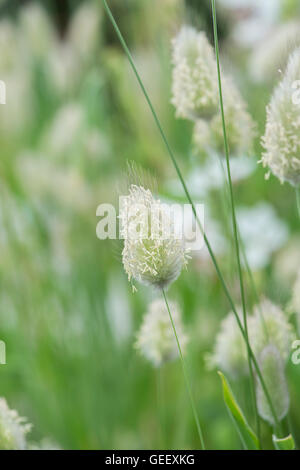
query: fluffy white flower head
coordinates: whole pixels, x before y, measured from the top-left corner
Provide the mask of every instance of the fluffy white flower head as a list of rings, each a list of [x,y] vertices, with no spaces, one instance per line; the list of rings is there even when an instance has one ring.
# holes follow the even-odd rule
[[[300,105],[295,97],[295,84],[299,80],[300,74],[300,47],[292,53],[289,59],[286,71],[282,80],[275,90],[270,103],[267,109],[267,120],[265,134],[262,139],[262,144],[265,150],[262,156],[262,160],[263,166],[268,168],[282,183],[286,181],[295,187],[298,187],[300,183]]]
[[[268,344],[262,351],[258,358],[259,365],[267,387],[271,394],[273,405],[277,416],[280,422],[285,417],[289,409],[290,400],[288,388],[284,370],[284,362],[278,349],[272,344]],[[261,385],[260,381],[257,381],[257,385],[256,389],[258,409],[260,416],[267,421],[273,426],[276,424],[267,399]]]
[[[224,109],[226,122],[227,138],[231,156],[239,156],[247,154],[251,151],[256,130],[254,121],[248,112],[246,104],[234,82],[228,77],[223,75],[223,91]],[[194,130],[193,138],[196,148],[201,152],[204,150],[212,150],[224,155],[224,142],[222,120],[219,109],[208,124],[203,120],[197,120]]]
[[[239,328],[234,314],[232,312],[222,321],[220,330],[216,338],[215,347],[213,353],[209,359],[209,361],[212,366],[216,366],[226,373],[228,373],[231,377],[236,378],[247,374],[248,371],[247,366],[247,353],[243,337]]]
[[[253,318],[249,324],[249,333],[251,345],[255,354],[259,355],[268,344],[272,344],[277,348],[284,363],[286,362],[289,356],[291,348],[291,344],[294,338],[294,332],[286,314],[282,311],[280,307],[276,305],[267,299],[265,299],[256,307]]]
[[[185,247],[184,240],[175,233],[174,224],[166,205],[155,199],[150,190],[147,190],[140,186],[131,185],[127,196],[123,197],[119,215],[121,227],[121,235],[124,240],[124,245],[122,256],[124,267],[130,281],[134,279],[146,285],[150,285],[159,288],[165,288],[172,282],[178,278],[183,267],[187,262],[187,254],[188,250]]]
[[[173,52],[172,56],[173,68],[172,95],[172,103],[175,107],[177,116],[190,119],[205,118],[210,118],[217,111],[219,103],[216,64],[213,49],[203,32],[197,32],[193,27],[183,26],[176,37],[172,40]]]
[[[300,24],[298,20],[292,20],[278,25],[275,30],[271,30],[269,35],[264,39],[263,43],[259,43],[259,47],[255,45],[253,52],[250,58],[249,71],[255,81],[263,83],[278,79],[281,70],[285,70],[289,56],[295,48],[300,46]]]
[[[265,348],[269,346],[276,348],[284,366],[289,356],[291,345],[294,338],[294,331],[288,320],[288,318],[280,308],[268,300],[264,300],[255,309],[254,313],[248,316],[248,324],[249,338],[252,350],[257,357],[260,357]],[[231,313],[222,321],[220,331],[217,335],[213,355],[209,358],[212,366],[217,366],[232,377],[237,378],[248,373],[247,354],[244,340],[233,313]]]
[[[172,360],[178,357],[178,349],[167,308],[163,300],[158,299],[152,302],[147,313],[146,314],[139,332],[137,336],[136,347],[144,357],[150,361],[154,366],[158,367],[167,361]],[[184,352],[187,341],[187,337],[184,332],[179,309],[176,303],[170,301],[170,308],[180,344]]]
[[[55,32],[45,8],[34,2],[20,9],[19,24],[21,40],[26,44],[26,49],[38,57],[44,57],[52,47],[55,40]]]
[[[254,138],[256,133],[255,124],[247,109],[247,106],[239,90],[231,78],[225,76],[223,79],[223,88],[224,110],[226,123],[226,127],[230,156],[239,155],[243,155],[249,153],[252,148]],[[222,120],[220,111],[212,120],[211,125],[212,141],[213,141],[217,151],[224,153],[224,142]]]
[[[5,399],[0,397],[0,449],[5,450],[24,450],[26,447],[26,434],[31,430],[31,425],[27,423],[25,418],[20,417],[16,411],[9,408]]]

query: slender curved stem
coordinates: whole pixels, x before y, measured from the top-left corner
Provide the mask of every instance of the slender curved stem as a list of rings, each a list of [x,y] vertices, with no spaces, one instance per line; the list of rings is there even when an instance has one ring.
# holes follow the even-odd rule
[[[157,115],[146,90],[140,77],[131,54],[114,18],[107,4],[107,0],[102,0],[104,7],[111,22],[114,28],[139,84],[150,109],[160,134],[165,145],[169,156],[184,190],[187,199],[191,206],[197,224],[202,234],[208,251],[227,299],[229,303],[230,307],[234,314],[240,330],[245,341],[246,341],[244,329],[238,314],[231,295],[224,278],[220,269],[213,251],[196,211],[196,209],[186,185],[174,155],[168,142]],[[259,381],[260,381],[274,419],[277,428],[280,429],[280,425],[273,405],[272,400],[265,383],[257,361],[250,346],[250,353]]]
[[[220,106],[222,121],[223,132],[225,152],[229,190],[231,211],[233,231],[239,280],[243,314],[243,319],[247,351],[248,364],[251,384],[252,397],[255,414],[258,439],[260,440],[260,419],[258,413],[256,398],[256,391],[254,375],[252,367],[248,330],[246,304],[246,299],[244,286],[243,273],[241,263],[238,230],[236,217],[234,197],[229,156],[229,147],[227,137],[222,88],[222,83],[220,65],[218,36],[215,0],[212,0],[212,8],[213,24],[215,48],[217,67]]]
[[[300,216],[300,187],[299,187],[297,188],[296,189],[296,200],[298,212],[299,218]]]
[[[184,377],[192,408],[200,440],[202,449],[205,450],[205,446],[202,432],[194,400],[188,375],[179,340],[176,329],[170,309],[165,291],[162,288],[162,292],[166,305],[174,333],[177,345],[182,366]]]
[[[238,226],[238,233],[240,248],[241,253],[243,260],[249,279],[250,285],[253,295],[254,299],[254,303],[255,303],[263,326],[265,335],[267,340],[269,340],[269,335],[266,323],[260,304],[260,300],[254,278],[248,259],[245,246]],[[226,175],[226,171],[223,164],[222,158],[223,157],[219,155],[220,166],[223,173],[224,180],[226,183],[226,187],[229,193],[229,184]],[[222,197],[222,202],[229,204],[224,208],[224,213],[230,205],[230,202],[226,191],[224,191],[224,197]]]

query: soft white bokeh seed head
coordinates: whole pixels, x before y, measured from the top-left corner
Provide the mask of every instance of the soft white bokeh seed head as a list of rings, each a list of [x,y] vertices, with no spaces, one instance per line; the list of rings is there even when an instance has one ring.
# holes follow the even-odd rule
[[[216,338],[214,350],[209,360],[212,366],[216,366],[226,373],[228,373],[233,379],[247,374],[247,354],[244,340],[241,332],[239,328],[235,317],[233,313],[229,313],[229,315],[222,321],[219,333]]]
[[[53,43],[55,40],[55,31],[51,22],[50,16],[47,13],[46,9],[37,3],[33,2],[20,9],[18,29],[20,36],[20,40],[24,42],[24,47],[32,53],[34,57],[44,58],[45,56],[52,47]]]
[[[205,33],[196,31],[193,27],[183,26],[172,42],[172,50],[173,75],[172,88],[172,103],[175,107],[177,117],[192,119],[203,118],[210,118],[218,109],[219,103],[216,62],[213,49],[206,37]]]
[[[239,156],[247,154],[252,150],[253,142],[256,132],[255,124],[247,109],[246,104],[238,89],[232,80],[222,73],[222,86],[225,118],[226,122],[226,132],[230,156]],[[219,108],[216,113],[212,116],[211,121],[208,123],[202,119],[197,119],[194,129],[193,138],[196,150],[202,152],[210,149],[220,154],[224,154],[224,139],[221,112]]]
[[[287,316],[279,307],[268,300],[263,300],[255,309],[253,314],[247,316],[249,339],[254,354],[258,357],[267,346],[272,345],[277,349],[283,363],[285,364],[289,356],[291,349],[291,344],[296,336]],[[214,350],[209,360],[212,366],[216,366],[233,378],[237,378],[248,373],[247,353],[244,339],[238,326],[237,321],[233,313],[231,313],[222,321],[219,333],[216,338]],[[239,316],[243,326],[242,313],[239,310]]]
[[[267,119],[265,133],[261,140],[265,151],[262,155],[262,160],[263,166],[269,169],[268,177],[271,171],[282,182],[289,182],[293,187],[298,187],[300,183],[300,105],[292,99],[295,92],[293,85],[300,78],[300,49],[296,49],[290,56],[286,70],[283,79],[275,89],[270,103],[267,108]]]
[[[247,105],[234,82],[227,76],[223,74],[222,85],[225,118],[226,122],[226,133],[228,142],[229,150],[231,156],[248,154],[252,150],[253,142],[256,133],[255,124],[247,109]],[[224,153],[224,139],[221,113],[219,111],[213,118],[211,122],[211,138],[217,151]]]
[[[277,26],[271,29],[264,41],[255,44],[249,62],[249,73],[257,83],[269,83],[280,78],[280,74],[282,70],[285,70],[289,56],[295,48],[300,46],[300,23],[297,19],[293,19]]]
[[[146,190],[141,186],[131,185],[129,191],[128,195],[124,197],[119,217],[121,226],[121,234],[124,239],[124,246],[122,254],[123,264],[128,277],[129,281],[135,280],[143,284],[152,286],[158,288],[165,288],[179,276],[183,267],[187,264],[188,251],[185,247],[184,240],[175,233],[174,225],[164,204],[154,198],[150,190]],[[138,233],[136,228],[141,228]],[[145,229],[145,220],[147,224]]]
[[[0,397],[0,450],[24,450],[26,447],[26,436],[31,428],[30,424],[26,423],[26,419],[20,417],[16,411],[9,408],[5,399]]]
[[[284,366],[285,366],[278,348],[272,344],[268,344],[262,351],[258,357],[258,361],[261,372],[264,378],[265,384],[271,395],[272,403],[278,419],[280,421],[287,415],[289,408],[290,401],[288,387],[285,375]],[[276,424],[264,391],[259,380],[257,380],[256,392],[257,398],[258,411],[261,417],[273,426]]]
[[[150,305],[137,336],[136,347],[145,358],[151,362],[154,366],[158,367],[167,361],[172,360],[178,357],[178,349],[172,326],[166,305],[162,299],[158,299],[153,301]],[[180,344],[183,352],[188,340],[182,324],[180,312],[178,306],[175,302],[169,302],[170,309]]]
[[[86,60],[91,58],[97,47],[100,40],[102,10],[101,9],[97,2],[85,2],[75,10],[75,12],[71,18],[68,34],[69,41],[78,56],[82,59]]]
[[[287,361],[291,351],[291,345],[295,334],[293,328],[289,322],[288,316],[283,312],[281,308],[273,303],[269,299],[264,299],[255,309],[253,317],[249,323],[249,333],[251,346],[255,354],[259,355],[268,344],[273,344],[277,348],[284,363]]]

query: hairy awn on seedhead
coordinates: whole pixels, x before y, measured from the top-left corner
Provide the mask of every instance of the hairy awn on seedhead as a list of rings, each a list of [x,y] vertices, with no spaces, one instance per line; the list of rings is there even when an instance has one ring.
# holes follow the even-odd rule
[[[122,199],[122,206],[120,210],[121,235],[124,240],[124,246],[122,254],[123,264],[128,277],[129,281],[135,280],[143,284],[152,286],[158,288],[166,288],[169,284],[177,279],[183,267],[186,266],[188,258],[188,250],[185,246],[184,240],[175,233],[174,225],[166,205],[162,204],[160,200],[154,198],[150,190],[141,186],[131,185],[129,189],[129,194]]]
[[[290,56],[286,70],[283,79],[275,89],[272,97],[270,103],[267,108],[267,119],[265,133],[262,139],[262,144],[265,150],[261,160],[264,167],[268,167],[269,171],[267,177],[272,173],[279,178],[281,183],[288,182],[297,189],[300,184],[300,106],[292,100],[293,91],[293,83],[300,78],[300,48],[297,48]]]

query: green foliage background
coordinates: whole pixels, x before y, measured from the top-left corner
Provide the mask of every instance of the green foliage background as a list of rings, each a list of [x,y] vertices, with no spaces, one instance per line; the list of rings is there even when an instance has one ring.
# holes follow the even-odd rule
[[[121,246],[116,242],[96,239],[96,208],[102,202],[117,202],[118,188],[125,178],[127,160],[134,161],[156,178],[160,194],[168,196],[168,183],[175,175],[145,102],[109,23],[101,10],[101,2],[94,2],[101,19],[97,38],[90,57],[82,61],[74,85],[67,86],[63,93],[58,94],[46,69],[47,49],[37,58],[27,45],[26,52],[31,59],[23,68],[30,72],[31,102],[18,102],[19,110],[25,115],[20,129],[5,129],[6,111],[1,112],[0,132],[1,152],[0,168],[1,186],[0,336],[7,346],[7,365],[0,365],[0,395],[34,424],[31,440],[48,436],[64,448],[78,449],[107,448],[197,448],[199,444],[179,362],[167,364],[159,372],[139,356],[133,346],[136,332],[149,302],[156,294],[143,287],[134,295],[121,266]],[[170,40],[181,24],[188,20],[212,33],[209,2],[191,2],[177,7],[177,2],[154,0],[112,0],[111,5],[120,27],[134,54],[137,64],[184,174],[199,163],[191,145],[191,124],[174,118],[174,110],[170,103]],[[216,371],[205,368],[205,356],[211,349],[221,320],[229,310],[218,280],[210,264],[193,261],[169,291],[169,297],[179,302],[190,338],[187,359],[198,409],[208,449],[240,449],[240,442],[223,403],[220,381]],[[261,200],[269,201],[290,228],[290,238],[299,242],[299,221],[296,214],[294,193],[289,186],[280,186],[275,178],[265,183],[263,169],[259,167],[251,177],[234,188],[238,204],[251,205]],[[252,83],[247,74],[245,51],[232,45],[230,37],[231,19],[225,11],[220,11],[221,51],[237,72],[242,92],[257,123],[259,134],[264,132],[265,110],[274,83],[264,86]],[[68,146],[59,157],[50,149],[44,136],[58,109],[72,101],[83,110],[84,122]],[[267,267],[255,274],[259,292],[284,305],[290,301],[290,279],[281,279],[280,266],[275,255]],[[291,394],[290,418],[296,439],[300,440],[300,368],[291,364],[288,371]],[[49,19],[63,42],[78,2],[70,2],[63,26],[56,11],[48,5]],[[249,386],[246,382],[232,385],[251,424],[253,420],[249,413]],[[219,261],[238,300],[238,291],[234,268],[229,254]],[[100,144],[95,156],[87,153],[84,138],[89,129],[96,129]],[[38,168],[31,180],[23,173],[22,160],[25,151],[33,155]],[[214,192],[204,202],[212,207],[217,217],[222,221],[222,194]],[[0,31],[8,17],[19,25],[20,6],[13,11],[2,7]],[[294,15],[297,7],[287,3],[282,19]],[[261,149],[258,137],[253,158],[259,160]],[[14,89],[7,89],[7,110]],[[156,393],[159,383],[161,388],[161,407]],[[248,285],[248,305],[254,302]],[[270,430],[264,424],[263,432],[266,437]],[[45,162],[49,162],[53,171],[48,172]],[[17,26],[18,35],[23,30]]]

